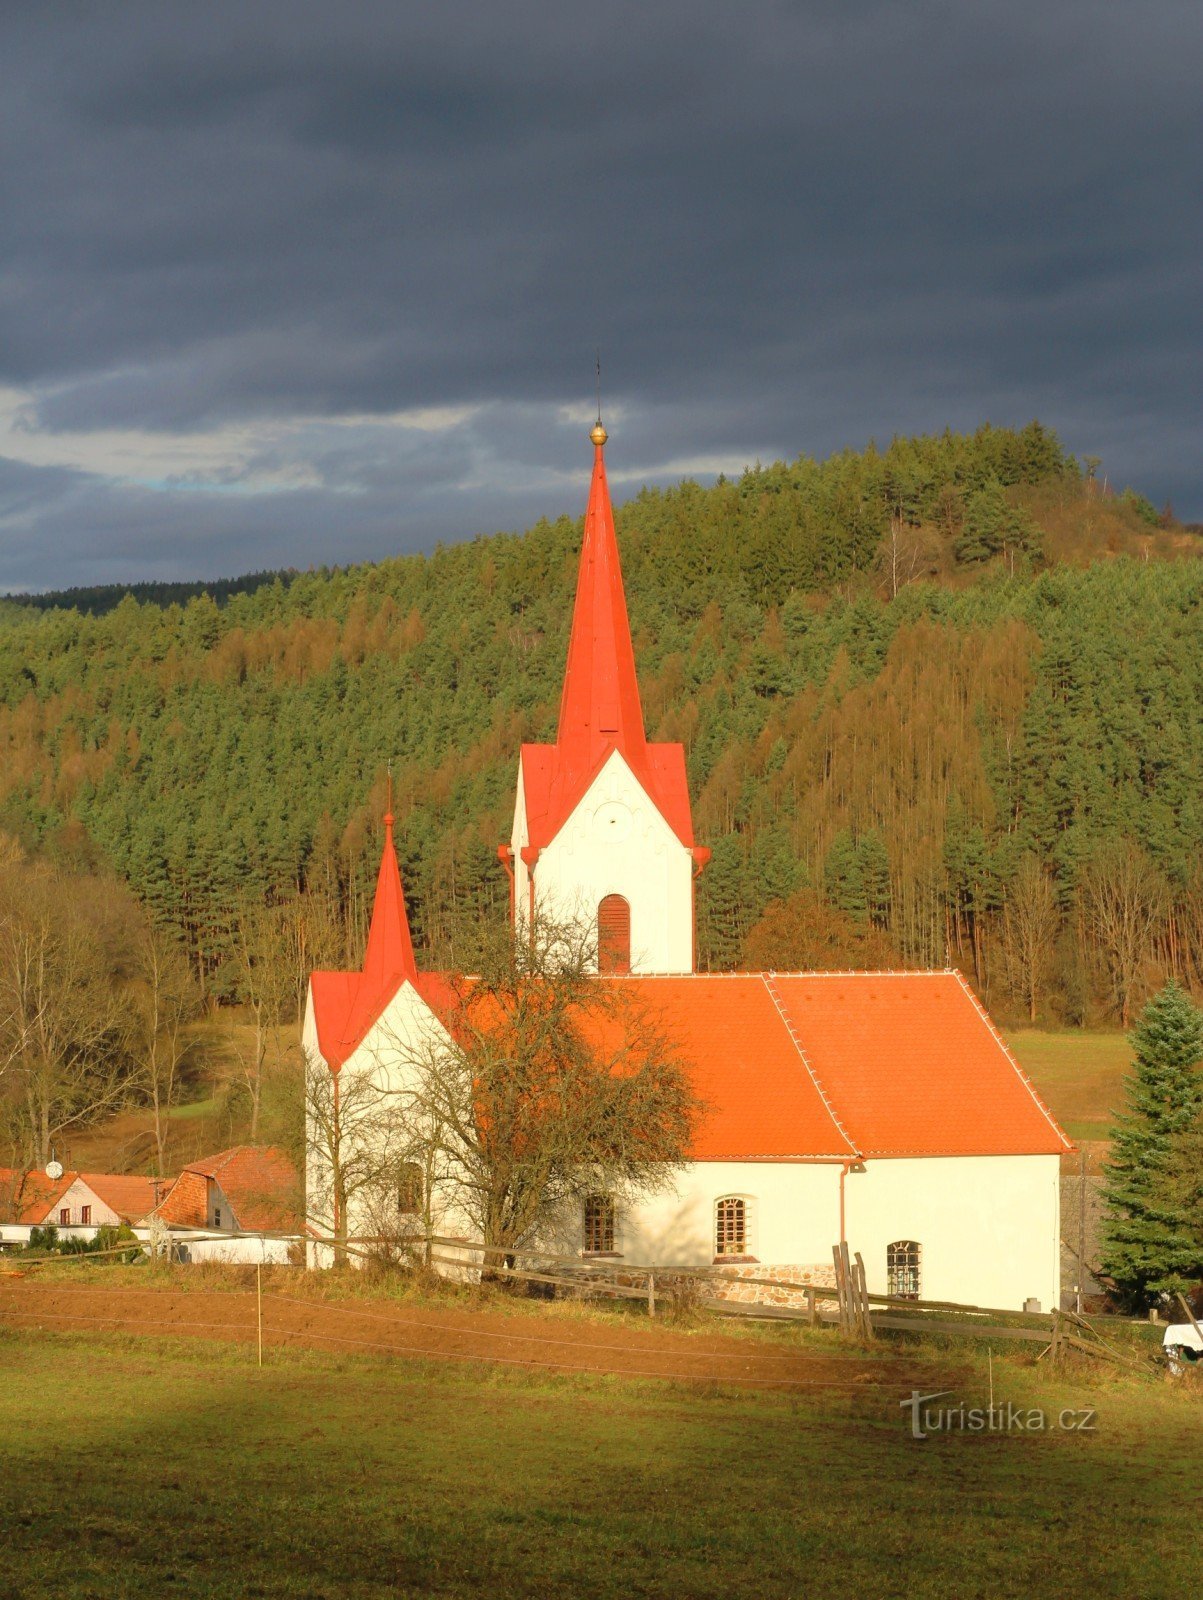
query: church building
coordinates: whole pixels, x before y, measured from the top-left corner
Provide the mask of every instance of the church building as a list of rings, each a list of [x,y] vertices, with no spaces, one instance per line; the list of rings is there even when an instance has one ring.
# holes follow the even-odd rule
[[[605,468],[606,432],[599,422],[592,432],[594,459],[556,742],[520,748],[512,838],[498,852],[508,874],[515,931],[536,912],[594,922],[599,982],[634,986],[687,1067],[706,1112],[672,1188],[630,1207],[596,1196],[548,1247],[586,1257],[723,1269],[736,1295],[740,1277],[768,1275],[800,1283],[831,1281],[832,1245],[843,1240],[863,1256],[870,1291],[1020,1310],[1031,1299],[1047,1310],[1059,1304],[1059,1171],[1067,1140],[959,972],[951,971],[702,974],[695,971],[693,898],[710,852],[695,841],[683,747],[647,739]],[[303,1036],[308,1073],[328,1074],[336,1093],[340,1075],[402,1075],[407,1051],[439,1033],[443,980],[416,968],[389,817],[363,971],[312,975]],[[309,1225],[320,1234],[333,1229],[328,1163],[311,1137],[307,1175]]]

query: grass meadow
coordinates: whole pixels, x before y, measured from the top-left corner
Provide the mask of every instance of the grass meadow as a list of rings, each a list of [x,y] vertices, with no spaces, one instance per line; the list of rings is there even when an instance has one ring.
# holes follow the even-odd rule
[[[1124,1108],[1123,1080],[1132,1063],[1132,1050],[1125,1033],[1088,1030],[1054,1031],[1016,1028],[1005,1035],[1012,1051],[1072,1140],[1099,1141],[1109,1139],[1115,1114]]]
[[[601,1378],[540,1376],[488,1368],[273,1350],[261,1371],[247,1347],[177,1340],[12,1331],[0,1333],[0,1597],[292,1597],[301,1600],[420,1596],[661,1597],[1004,1596],[1075,1591],[1095,1597],[1189,1594],[1203,1581],[1197,1518],[1203,1467],[1203,1383],[1113,1376],[1092,1366],[1056,1376],[1025,1357],[993,1361],[995,1398],[1057,1415],[1066,1407],[1096,1411],[1094,1431],[937,1435],[916,1443],[893,1387],[791,1394]],[[986,1402],[986,1358],[961,1345],[952,1358],[966,1378],[948,1404]],[[933,1379],[948,1372],[951,1352],[931,1352]],[[832,1333],[796,1333],[831,1348]]]

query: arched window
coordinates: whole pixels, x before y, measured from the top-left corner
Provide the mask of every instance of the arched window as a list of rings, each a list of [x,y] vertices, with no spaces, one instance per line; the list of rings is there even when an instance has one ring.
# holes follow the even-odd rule
[[[715,1211],[715,1257],[742,1257],[749,1254],[748,1218],[748,1203],[743,1197],[726,1197],[717,1201]]]
[[[915,1241],[897,1241],[887,1245],[887,1293],[894,1297],[916,1299],[920,1298],[920,1244]]]
[[[598,909],[597,948],[599,974],[629,974],[631,966],[630,908],[626,898],[612,893],[601,900]]]
[[[583,1223],[584,1253],[589,1254],[615,1254],[615,1210],[613,1198],[608,1195],[594,1195],[586,1198],[583,1209]]]

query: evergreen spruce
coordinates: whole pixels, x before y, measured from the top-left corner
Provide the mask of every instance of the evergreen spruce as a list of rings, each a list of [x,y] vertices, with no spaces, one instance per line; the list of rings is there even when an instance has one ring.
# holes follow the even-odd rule
[[[1127,1086],[1128,1108],[1116,1126],[1111,1159],[1105,1170],[1109,1215],[1102,1266],[1132,1303],[1146,1304],[1162,1294],[1186,1288],[1203,1270],[1203,1241],[1198,1230],[1198,1217],[1180,1180],[1183,1150],[1195,1135],[1203,1101],[1203,1013],[1172,979],[1141,1013],[1132,1034],[1136,1060]]]

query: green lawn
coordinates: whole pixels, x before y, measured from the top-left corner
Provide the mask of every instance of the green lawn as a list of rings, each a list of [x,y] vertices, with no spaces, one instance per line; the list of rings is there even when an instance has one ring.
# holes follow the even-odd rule
[[[1124,1106],[1123,1080],[1133,1058],[1127,1036],[1119,1032],[1012,1030],[1006,1035],[1009,1046],[1071,1139],[1099,1140],[1109,1138],[1114,1114]]]
[[[1089,1377],[1099,1393],[1003,1359],[994,1363],[995,1394],[1031,1406],[1097,1405],[1097,1432],[1020,1436],[949,1434],[913,1442],[893,1390],[801,1398],[596,1379],[541,1379],[493,1371],[275,1351],[259,1373],[244,1348],[0,1331],[0,1596],[197,1597],[569,1596],[780,1597],[793,1595],[1026,1596],[1071,1588],[1093,1597],[1191,1593],[1203,1579],[1196,1513],[1203,1472],[1203,1386]]]

